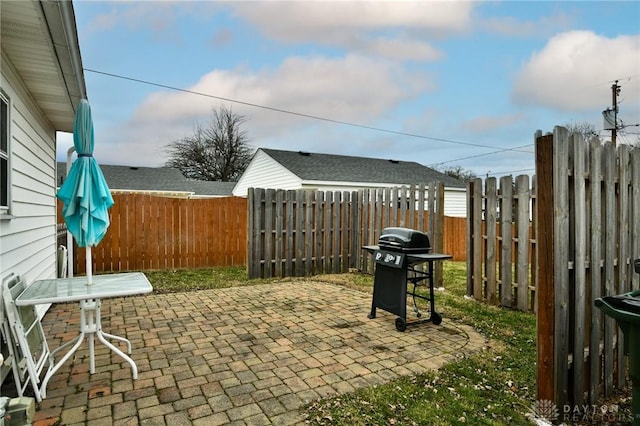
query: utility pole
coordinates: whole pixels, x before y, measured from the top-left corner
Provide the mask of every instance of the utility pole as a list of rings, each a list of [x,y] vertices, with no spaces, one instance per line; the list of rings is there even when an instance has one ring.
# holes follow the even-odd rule
[[[616,80],[612,86],[612,99],[614,118],[613,128],[611,130],[611,140],[615,147],[616,141],[618,122],[617,117],[618,113],[617,96],[620,94],[621,86],[618,85],[618,80]]]

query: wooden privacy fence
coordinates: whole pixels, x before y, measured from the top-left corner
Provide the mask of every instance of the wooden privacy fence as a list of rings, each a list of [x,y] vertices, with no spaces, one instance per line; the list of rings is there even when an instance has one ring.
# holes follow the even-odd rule
[[[613,319],[604,316],[594,305],[594,300],[601,296],[625,293],[640,288],[639,277],[632,272],[632,260],[640,257],[640,147],[618,146],[594,140],[587,142],[578,134],[569,134],[565,128],[557,127],[551,135],[536,134],[536,176],[532,179],[526,176],[496,178],[476,179],[468,184],[467,251],[467,293],[476,299],[524,310],[535,310],[537,315],[538,400],[551,400],[559,407],[593,404],[601,397],[611,395],[614,389],[625,385],[625,363],[622,334]]]
[[[514,180],[512,176],[503,176],[498,182],[496,178],[487,178],[484,183],[484,192],[481,178],[467,183],[467,294],[478,300],[483,300],[489,303],[509,307],[513,307],[524,311],[533,310],[535,306],[535,234],[536,230],[535,209],[535,179],[530,180],[529,175],[521,175]]]
[[[632,259],[640,257],[640,147],[631,148],[626,145],[615,146],[609,142],[603,144],[597,139],[587,142],[577,133],[570,134],[565,128],[555,127],[553,134],[542,136],[539,131],[536,136],[537,221],[536,230],[537,262],[537,392],[538,400],[551,400],[559,407],[593,404],[601,397],[611,395],[614,389],[625,385],[625,359],[623,349],[624,338],[615,321],[594,307],[594,300],[601,296],[625,293],[640,287],[638,274],[632,272]]]
[[[242,265],[246,265],[247,217],[247,199],[239,197],[200,199],[182,199],[136,194],[113,195],[115,205],[108,210],[111,223],[104,238],[92,251],[94,271],[98,273],[140,270],[171,269]],[[85,273],[85,250],[74,248],[75,258],[75,274]]]
[[[249,189],[249,259],[248,270],[250,278],[282,276],[302,276],[324,273],[341,273],[355,268],[371,273],[373,266],[370,258],[361,247],[376,244],[382,228],[393,226],[406,227],[421,230],[430,234],[433,251],[442,252],[444,217],[443,213],[444,187],[442,183],[434,183],[427,185],[362,190],[347,192],[327,192],[304,190]]]
[[[171,269],[247,265],[247,248],[253,252],[252,243],[248,241],[247,214],[247,198],[231,197],[208,199],[177,199],[138,194],[114,194],[115,205],[109,210],[111,225],[105,237],[92,251],[95,272],[114,272],[136,270]],[[428,217],[426,211],[418,212],[416,206],[422,202],[415,189],[413,206],[416,210],[414,221],[409,221],[409,201],[387,204],[382,200],[397,196],[403,192],[399,188],[394,190],[368,190],[368,197],[374,197],[364,212],[374,223],[370,226],[378,226],[377,231],[366,230],[368,243],[373,244],[377,239],[380,228],[392,225],[414,227],[427,231],[435,227],[425,222]],[[443,228],[444,242],[442,246],[445,253],[452,254],[455,260],[464,260],[466,256],[465,245],[466,220],[462,218],[444,217]],[[343,255],[332,250],[343,250],[342,244],[333,244],[340,230],[331,237],[331,245],[322,246],[322,257],[331,261]],[[73,263],[75,274],[85,273],[85,251],[75,247]],[[342,193],[327,196],[328,205],[345,202]],[[298,198],[298,192],[304,197],[305,191],[291,192],[286,197],[293,197],[286,209],[292,208]],[[335,271],[332,263],[323,264],[321,269],[313,269],[318,273]],[[295,229],[285,228],[292,224],[283,223],[283,232],[295,239]],[[338,223],[333,211],[329,210],[326,221]],[[58,244],[67,246],[66,236],[59,235]],[[58,207],[58,221],[64,226],[59,202]],[[355,267],[371,271],[369,263]],[[294,265],[283,257],[279,264]],[[362,255],[360,250],[354,256]],[[323,250],[331,250],[328,254]]]

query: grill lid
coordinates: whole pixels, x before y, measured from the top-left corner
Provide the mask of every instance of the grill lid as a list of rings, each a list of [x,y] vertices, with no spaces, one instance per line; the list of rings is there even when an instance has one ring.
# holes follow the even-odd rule
[[[379,247],[384,249],[415,253],[429,253],[431,250],[430,241],[428,235],[422,232],[407,228],[393,227],[383,229],[383,230],[378,242]]]

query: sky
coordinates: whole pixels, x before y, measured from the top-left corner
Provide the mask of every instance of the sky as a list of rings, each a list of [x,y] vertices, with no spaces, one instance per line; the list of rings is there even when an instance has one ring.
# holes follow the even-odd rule
[[[412,161],[441,170],[458,167],[482,177],[534,173],[534,135],[537,129],[548,133],[557,125],[590,123],[604,141],[612,134],[605,129],[602,111],[612,107],[612,84],[620,86],[618,143],[640,143],[640,120],[640,2],[636,1],[269,1],[73,1],[85,79],[95,127],[95,156],[100,164],[159,167],[167,162],[167,144],[193,135],[196,126],[209,126],[214,110],[224,105],[245,120],[242,126],[252,148],[265,148]],[[59,133],[56,159],[63,161],[72,142],[72,134]]]

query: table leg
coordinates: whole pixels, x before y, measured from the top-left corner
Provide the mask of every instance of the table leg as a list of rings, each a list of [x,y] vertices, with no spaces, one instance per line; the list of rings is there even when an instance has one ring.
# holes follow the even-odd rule
[[[44,377],[40,387],[40,392],[42,399],[46,398],[46,387],[48,382],[51,378],[70,357],[75,353],[82,343],[84,339],[85,335],[84,331],[81,331],[78,337],[71,341],[66,343],[51,353],[51,357],[53,357],[53,354],[63,348],[71,344],[75,341],[75,343],[69,351],[62,357],[58,363],[52,365],[47,371]]]
[[[74,339],[65,343],[50,353],[50,361],[51,366],[47,371],[40,387],[40,393],[43,399],[46,397],[46,387],[50,379],[60,368],[78,349],[86,337],[88,341],[89,353],[90,373],[95,374],[95,337],[112,351],[118,355],[123,359],[131,366],[133,379],[137,379],[138,373],[137,367],[133,359],[124,353],[118,348],[106,339],[107,338],[120,341],[126,344],[128,353],[131,354],[131,342],[126,338],[103,332],[101,326],[101,303],[100,299],[92,299],[80,301],[80,334]],[[54,355],[70,345],[73,345],[58,362],[54,364]]]
[[[131,344],[128,339],[103,332],[101,326],[101,315],[100,308],[101,304],[97,299],[95,315],[96,329],[96,334],[99,340],[128,363],[129,363],[132,369],[132,373],[133,379],[137,379],[138,374],[137,367],[133,359],[124,353],[118,348],[106,339],[105,337],[123,342],[127,344],[128,353],[131,354]]]

